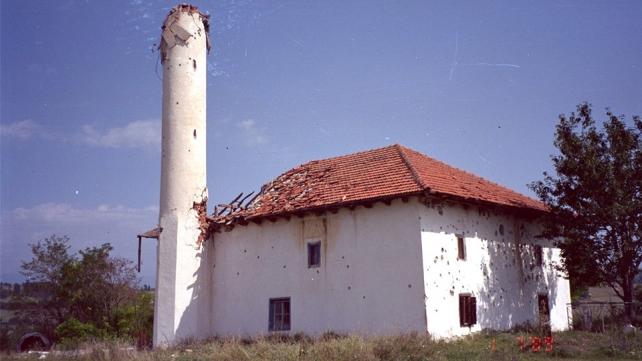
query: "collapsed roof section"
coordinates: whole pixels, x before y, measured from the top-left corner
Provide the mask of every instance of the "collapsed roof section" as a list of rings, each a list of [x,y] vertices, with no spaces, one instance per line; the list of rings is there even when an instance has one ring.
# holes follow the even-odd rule
[[[258,221],[265,218],[272,219],[283,216],[300,215],[309,212],[318,212],[359,205],[368,205],[378,201],[388,202],[393,199],[419,195],[425,199],[444,199],[535,213],[547,212],[546,206],[540,202],[480,177],[438,161],[414,150],[396,144],[386,147],[327,159],[308,162],[284,173],[269,183],[263,186],[259,194],[245,206],[231,206],[228,212],[217,212],[209,219],[215,227],[245,224],[249,221]]]

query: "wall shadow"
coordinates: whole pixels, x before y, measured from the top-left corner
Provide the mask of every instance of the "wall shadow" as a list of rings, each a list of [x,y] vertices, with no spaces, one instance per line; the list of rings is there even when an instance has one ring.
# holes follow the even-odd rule
[[[496,232],[477,235],[486,246],[485,259],[481,261],[480,268],[483,278],[478,297],[478,321],[483,329],[504,330],[527,325],[540,327],[540,320],[538,302],[538,295],[546,295],[549,302],[548,306],[550,311],[556,305],[557,295],[557,280],[555,267],[551,261],[553,253],[544,240],[537,239],[533,225],[528,226],[529,221],[515,216],[509,216],[511,224],[498,223]],[[540,266],[536,253],[540,250],[535,246],[544,246],[542,261]]]
[[[176,336],[174,343],[179,343],[205,339],[211,337],[211,306],[210,284],[211,277],[210,256],[213,250],[213,240],[209,239],[204,241],[195,255],[198,260],[198,269],[191,275],[195,278],[193,283],[186,285],[184,289],[177,289],[178,293],[187,291],[191,291],[191,297],[188,305],[185,309],[176,327]]]
[[[527,323],[534,327],[539,325],[538,295],[548,295],[549,309],[566,306],[556,304],[558,296],[558,273],[551,261],[555,255],[548,241],[538,238],[540,231],[534,221],[514,214],[472,206],[451,205],[447,206],[428,205],[426,213],[422,213],[422,231],[427,233],[428,240],[427,247],[438,247],[427,252],[428,258],[424,260],[424,269],[427,273],[426,282],[426,298],[431,300],[426,313],[434,316],[445,310],[454,311],[458,305],[460,294],[470,294],[476,298],[477,314],[477,325],[470,329],[507,330]],[[466,238],[466,260],[457,259],[457,235]],[[452,322],[452,326],[440,329],[455,335],[466,334],[467,330],[460,330],[458,320]],[[535,246],[544,246],[542,264],[538,265]],[[456,302],[457,306],[453,307],[452,302]],[[430,317],[426,322],[431,323]]]

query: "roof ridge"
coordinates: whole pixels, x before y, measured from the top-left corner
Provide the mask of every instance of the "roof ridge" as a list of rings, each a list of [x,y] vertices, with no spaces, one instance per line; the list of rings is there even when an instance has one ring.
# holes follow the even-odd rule
[[[425,196],[438,195],[458,198],[465,202],[474,201],[502,206],[545,211],[545,207],[541,202],[508,187],[431,157],[411,148],[397,143],[381,147],[328,158],[313,160],[288,170],[266,184],[248,209],[238,215],[246,220],[253,218],[308,211],[317,209],[370,204],[382,199],[386,200],[413,195]]]
[[[538,202],[544,204],[539,200],[535,199],[525,194],[516,191],[510,188],[495,181],[491,180],[487,178],[463,169],[429,156],[419,151],[399,145],[402,149],[411,151],[429,159],[442,165],[456,170],[471,176],[492,184],[504,190],[509,192],[529,199],[533,201]]]
[[[399,144],[393,144],[391,145],[366,150],[358,151],[352,153],[336,156],[325,158],[311,160],[300,164],[290,170],[311,164],[319,162],[331,161],[348,157],[351,157],[357,155],[379,151],[386,149],[393,148]]]
[[[421,178],[416,169],[410,160],[406,157],[403,146],[397,143],[392,146],[397,150],[397,151],[402,160],[411,173],[412,177],[415,182],[420,187],[421,191],[425,191],[431,189],[424,184]]]

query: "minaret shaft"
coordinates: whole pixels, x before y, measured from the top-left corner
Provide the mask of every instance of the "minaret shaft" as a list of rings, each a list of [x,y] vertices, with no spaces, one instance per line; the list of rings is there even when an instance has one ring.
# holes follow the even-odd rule
[[[198,294],[199,289],[195,286],[201,282],[203,277],[199,271],[203,254],[201,246],[204,237],[203,228],[199,221],[199,212],[206,211],[207,192],[206,181],[206,62],[208,44],[207,33],[207,17],[191,5],[178,5],[171,10],[164,22],[160,46],[163,71],[162,147],[159,223],[161,228],[158,247],[154,329],[154,346],[169,345],[183,338],[195,335],[207,328],[199,314],[201,309],[208,307],[205,303],[208,298]]]

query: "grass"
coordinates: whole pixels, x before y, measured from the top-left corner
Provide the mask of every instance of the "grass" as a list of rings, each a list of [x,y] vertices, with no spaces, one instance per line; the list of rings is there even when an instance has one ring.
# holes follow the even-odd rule
[[[531,335],[526,333],[487,332],[447,342],[432,340],[428,335],[410,334],[386,337],[368,338],[330,334],[316,339],[301,335],[290,337],[268,337],[253,339],[215,339],[202,342],[186,342],[178,346],[163,350],[136,351],[124,344],[112,343],[92,343],[82,348],[82,352],[48,355],[47,360],[148,361],[248,361],[252,360],[281,361],[320,361],[324,360],[351,361],[393,361],[450,360],[601,360],[642,360],[642,334],[625,335],[620,333],[602,334],[574,331],[553,334],[555,342],[553,352],[546,353],[543,346],[539,354],[528,351],[520,352],[516,337],[523,336],[528,340]],[[4,360],[24,360],[37,359],[36,355],[14,355],[0,357]],[[495,350],[490,349],[494,341]]]

